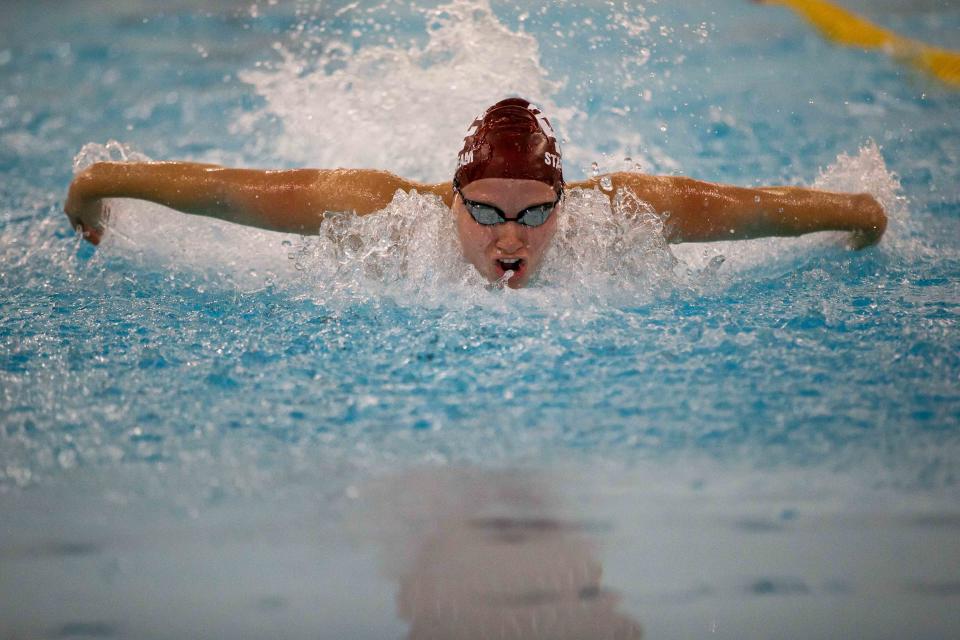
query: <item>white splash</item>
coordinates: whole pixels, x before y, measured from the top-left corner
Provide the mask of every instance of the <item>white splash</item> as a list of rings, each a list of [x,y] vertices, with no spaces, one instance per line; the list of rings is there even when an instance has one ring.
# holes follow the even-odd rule
[[[572,285],[579,282],[584,288],[598,291],[621,290],[648,290],[663,278],[672,279],[675,263],[663,237],[663,221],[660,214],[630,191],[621,189],[612,196],[599,190],[574,189],[566,195],[555,241],[545,259],[540,280],[545,283]]]
[[[131,147],[116,140],[109,140],[106,144],[92,143],[86,143],[73,159],[73,169],[75,174],[98,162],[147,162],[151,160],[148,156],[137,151]]]
[[[896,247],[906,238],[914,235],[916,231],[912,223],[907,200],[903,194],[898,176],[888,169],[881,153],[881,148],[872,139],[861,147],[856,155],[841,153],[834,163],[822,170],[812,186],[819,189],[856,193],[868,193],[875,197],[884,208],[888,216],[888,228],[881,242],[881,247]]]
[[[508,270],[495,282],[491,284],[492,288],[497,289],[503,289],[506,287],[509,280],[515,273],[513,270]]]
[[[538,41],[531,35],[506,28],[493,12],[487,0],[456,0],[426,12],[426,45],[378,45],[356,48],[344,41],[304,37],[296,51],[289,45],[275,47],[281,61],[268,67],[244,71],[238,75],[266,101],[263,109],[243,115],[235,125],[238,132],[251,133],[273,120],[283,126],[281,135],[261,135],[264,154],[276,154],[290,162],[319,167],[369,167],[389,170],[409,178],[426,181],[445,181],[453,174],[455,157],[467,128],[474,116],[492,103],[508,95],[522,95],[540,104],[560,129],[584,115],[575,108],[562,108],[550,98],[562,84],[549,78],[540,61]]]

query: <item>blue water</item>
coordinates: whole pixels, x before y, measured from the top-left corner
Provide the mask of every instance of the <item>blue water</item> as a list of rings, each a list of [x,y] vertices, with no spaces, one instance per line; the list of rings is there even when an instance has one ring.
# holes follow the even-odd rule
[[[0,19],[0,637],[465,637],[462,625],[502,624],[506,608],[520,629],[497,637],[612,637],[641,626],[647,637],[950,637],[960,626],[960,332],[960,126],[960,94],[878,53],[835,48],[784,9],[746,3],[661,2],[630,6],[588,2],[533,10],[502,3],[437,5],[324,3],[80,4],[3,3]],[[458,261],[441,208],[424,197],[399,197],[383,215],[332,219],[318,239],[246,230],[133,202],[115,202],[110,234],[97,250],[74,237],[60,208],[75,165],[101,156],[196,160],[242,166],[376,166],[426,181],[447,179],[466,123],[483,107],[510,92],[542,103],[566,141],[567,179],[625,167],[739,184],[804,184],[877,194],[892,215],[888,234],[877,248],[848,252],[842,235],[665,248],[583,194],[571,196],[570,241],[557,248],[537,286],[521,291],[487,291]],[[900,3],[860,0],[846,5],[908,36],[960,50],[960,8],[950,2]],[[592,631],[578,631],[575,610],[595,611]]]

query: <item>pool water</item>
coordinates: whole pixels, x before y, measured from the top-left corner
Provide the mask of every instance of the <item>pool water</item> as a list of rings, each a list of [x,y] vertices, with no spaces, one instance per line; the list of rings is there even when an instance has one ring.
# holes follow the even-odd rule
[[[127,2],[49,5],[16,1],[0,11],[0,637],[198,637],[544,637],[951,637],[960,627],[960,128],[960,94],[883,55],[831,46],[786,9],[743,2],[566,3],[540,7],[469,0],[441,3]],[[61,209],[73,171],[99,159],[180,159],[255,167],[376,166],[419,180],[448,180],[467,123],[488,104],[515,92],[539,102],[563,138],[568,180],[617,169],[674,174],[745,185],[788,184],[874,193],[892,218],[880,245],[852,253],[842,234],[668,247],[658,238],[659,217],[629,194],[570,193],[558,240],[535,286],[517,291],[487,287],[459,257],[448,212],[427,196],[400,193],[384,212],[361,218],[331,215],[315,237],[288,236],[194,218],[140,202],[113,201],[110,231],[96,250],[72,234]],[[852,0],[843,4],[904,35],[960,50],[960,5]]]

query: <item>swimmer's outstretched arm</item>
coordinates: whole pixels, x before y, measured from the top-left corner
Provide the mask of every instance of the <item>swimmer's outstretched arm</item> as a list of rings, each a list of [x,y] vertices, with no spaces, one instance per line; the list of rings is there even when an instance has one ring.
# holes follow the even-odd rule
[[[109,198],[134,198],[156,203],[190,214],[205,216],[270,230],[304,234],[316,234],[325,213],[331,211],[353,211],[359,214],[367,214],[386,207],[398,189],[432,192],[448,200],[449,185],[422,185],[383,171],[351,169],[321,170],[310,169],[280,170],[231,169],[213,165],[183,162],[118,163],[106,162],[92,165],[76,176],[70,186],[64,208],[72,226],[80,229],[89,241],[98,245],[104,229],[103,200]]]
[[[631,173],[615,173],[610,175],[614,193],[618,188],[627,187],[661,213],[669,212],[664,231],[668,241],[672,243],[747,239],[772,236],[796,236],[812,232],[832,230],[852,232],[850,246],[858,249],[877,243],[886,229],[887,217],[881,205],[869,194],[837,193],[797,187],[772,187],[748,188],[703,182],[683,177],[653,176]],[[599,186],[600,177],[568,186],[592,188]]]

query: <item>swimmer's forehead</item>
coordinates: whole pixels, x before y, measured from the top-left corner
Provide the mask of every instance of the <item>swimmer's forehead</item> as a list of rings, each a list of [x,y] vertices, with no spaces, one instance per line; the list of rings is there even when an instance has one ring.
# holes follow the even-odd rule
[[[557,197],[557,192],[553,187],[541,181],[529,179],[492,178],[482,178],[472,182],[461,189],[464,196],[469,199],[495,204],[503,203],[507,206],[537,204],[554,201]]]

